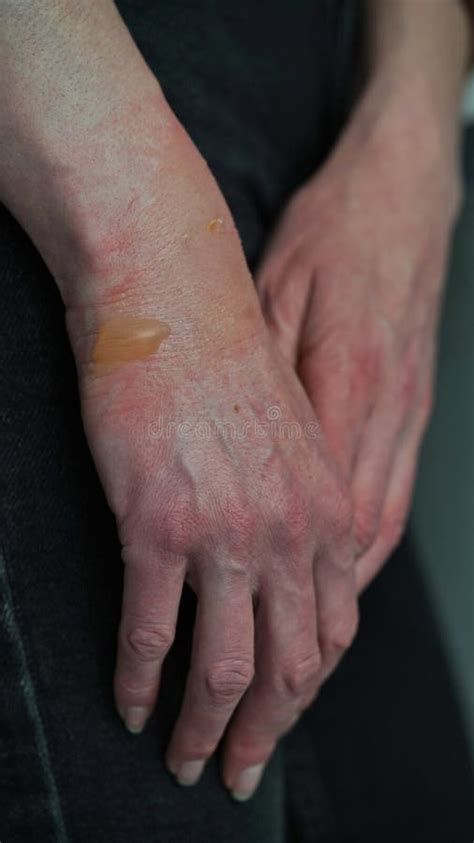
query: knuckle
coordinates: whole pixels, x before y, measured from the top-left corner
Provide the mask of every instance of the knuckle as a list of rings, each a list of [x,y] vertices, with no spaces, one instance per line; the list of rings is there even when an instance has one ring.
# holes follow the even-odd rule
[[[252,663],[244,659],[235,659],[219,662],[209,667],[205,676],[205,685],[208,696],[212,703],[216,705],[225,705],[234,702],[239,699],[249,686],[254,676],[254,668]]]
[[[170,648],[173,641],[173,631],[171,628],[142,622],[126,631],[124,635],[125,645],[128,650],[132,653],[134,657],[143,662],[154,661],[164,657]]]
[[[354,514],[354,534],[357,546],[361,551],[366,550],[372,545],[378,533],[379,521],[379,505],[372,499],[368,498],[357,503]]]
[[[316,650],[308,656],[296,660],[291,664],[284,667],[275,679],[275,684],[278,695],[284,698],[305,697],[314,693],[317,687],[319,673],[321,668],[321,659],[319,654]]]
[[[196,736],[188,734],[186,738],[186,757],[201,759],[207,759],[212,756],[216,749],[216,743],[205,736]]]
[[[213,731],[200,728],[199,723],[188,719],[186,723],[177,723],[171,741],[174,745],[174,750],[173,754],[188,759],[201,759],[208,758],[215,752],[218,740]]]
[[[142,703],[148,700],[152,702],[154,698],[156,687],[156,681],[143,681],[132,675],[124,675],[120,674],[116,678],[115,682],[117,691],[120,696],[125,696],[133,700],[139,699]]]

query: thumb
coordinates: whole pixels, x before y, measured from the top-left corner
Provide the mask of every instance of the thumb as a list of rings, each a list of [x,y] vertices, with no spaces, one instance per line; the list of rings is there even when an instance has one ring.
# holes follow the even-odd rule
[[[323,347],[324,343],[318,344],[309,342],[303,328],[301,348],[298,364],[298,375],[307,393],[319,422],[327,446],[345,481],[350,483],[357,451],[367,414],[365,395],[355,387],[356,375],[353,362],[343,345],[330,351]]]
[[[311,284],[311,273],[308,268],[297,255],[291,256],[286,262],[278,259],[277,255],[269,254],[260,265],[256,277],[256,284],[264,318],[274,341],[285,358],[296,368],[300,341],[300,334]]]

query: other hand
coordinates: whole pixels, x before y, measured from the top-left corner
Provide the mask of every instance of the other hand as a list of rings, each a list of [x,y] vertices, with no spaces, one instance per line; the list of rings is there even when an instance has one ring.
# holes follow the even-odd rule
[[[329,446],[352,492],[359,590],[367,585],[397,544],[404,529],[415,474],[417,454],[432,404],[437,325],[450,236],[459,202],[459,185],[452,125],[447,132],[433,118],[421,97],[400,85],[403,97],[367,94],[326,165],[290,201],[261,264],[257,280],[263,310],[272,335],[285,357],[294,365],[314,407]]]

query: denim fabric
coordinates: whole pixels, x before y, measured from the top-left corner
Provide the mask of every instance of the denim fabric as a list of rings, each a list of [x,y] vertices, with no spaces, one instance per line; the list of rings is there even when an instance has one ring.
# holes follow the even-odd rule
[[[361,634],[339,672],[274,755],[256,797],[247,804],[234,804],[219,783],[217,761],[213,758],[196,788],[179,788],[163,767],[163,751],[179,706],[188,664],[195,600],[189,589],[183,595],[177,638],[165,666],[159,702],[146,731],[137,738],[126,733],[114,709],[111,688],[122,581],[122,567],[114,522],[103,495],[82,430],[74,364],[65,331],[63,308],[53,280],[27,236],[4,208],[0,208],[1,350],[0,527],[0,840],[4,843],[208,843],[328,843],[398,839],[460,842],[469,839],[469,773],[462,733],[441,652],[411,553],[406,545],[363,600]],[[250,266],[254,265],[287,195],[324,159],[344,118],[356,75],[355,5],[339,0],[272,0],[235,2],[203,0],[121,0],[119,9],[172,105],[211,166],[232,208]]]

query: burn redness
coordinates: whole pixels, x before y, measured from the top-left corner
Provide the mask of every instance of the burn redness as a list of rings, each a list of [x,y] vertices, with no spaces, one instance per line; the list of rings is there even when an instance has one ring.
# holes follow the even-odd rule
[[[100,328],[98,336],[92,352],[93,363],[100,365],[110,365],[145,359],[155,352],[161,344],[170,334],[170,328],[166,323],[154,318],[122,317],[105,322]]]

